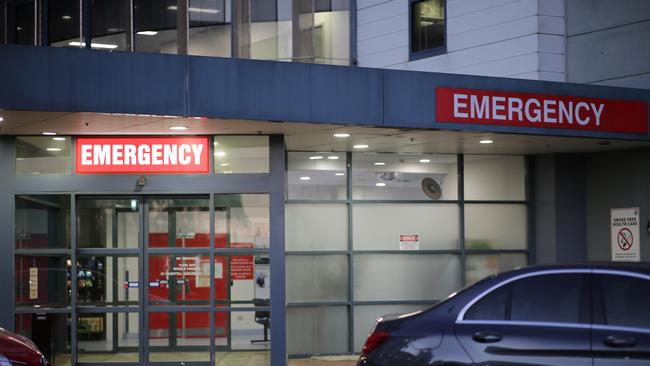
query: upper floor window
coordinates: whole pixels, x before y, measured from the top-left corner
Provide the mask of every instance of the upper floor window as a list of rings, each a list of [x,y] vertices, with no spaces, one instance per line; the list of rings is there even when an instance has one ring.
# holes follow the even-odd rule
[[[410,59],[416,59],[431,56],[445,52],[446,42],[446,27],[445,23],[446,17],[446,13],[445,0],[411,0],[410,5]]]

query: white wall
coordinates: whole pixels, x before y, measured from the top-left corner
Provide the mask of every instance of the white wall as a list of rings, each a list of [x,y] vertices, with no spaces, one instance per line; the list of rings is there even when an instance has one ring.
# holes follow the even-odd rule
[[[567,3],[567,81],[582,83],[640,88],[650,88],[650,0],[627,0],[623,2],[615,0],[572,0]]]
[[[565,81],[565,9],[564,0],[447,0],[447,54],[409,62],[409,27],[408,0],[357,0],[358,61],[360,66],[438,72],[559,81]]]

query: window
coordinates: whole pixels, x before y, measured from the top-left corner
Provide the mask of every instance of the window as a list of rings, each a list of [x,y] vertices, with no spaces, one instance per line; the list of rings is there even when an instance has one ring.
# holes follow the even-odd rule
[[[505,320],[507,316],[506,312],[506,308],[509,286],[503,286],[484,297],[468,310],[465,316],[465,320]]]
[[[637,278],[611,275],[601,276],[602,292],[605,316],[605,324],[617,326],[621,326],[640,327],[645,328],[650,327],[650,317],[647,315],[650,308],[650,281]]]
[[[512,288],[510,320],[518,321],[580,323],[580,314],[581,296],[585,275],[579,274],[562,274],[560,275],[549,275],[537,276],[521,280],[514,283]]]
[[[468,310],[465,316],[464,320],[503,320],[537,322],[572,323],[582,323],[581,309],[583,302],[587,302],[588,295],[584,289],[588,283],[586,275],[580,274],[554,274],[552,275],[540,275],[520,280],[508,285],[503,286],[484,297]]]
[[[410,28],[411,33],[410,40],[410,45],[411,59],[431,56],[439,52],[444,52],[446,43],[445,27],[446,9],[444,0],[412,0],[410,6]]]

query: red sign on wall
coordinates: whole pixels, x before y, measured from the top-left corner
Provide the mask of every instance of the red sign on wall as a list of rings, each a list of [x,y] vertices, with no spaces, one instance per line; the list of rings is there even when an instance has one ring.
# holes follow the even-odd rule
[[[209,173],[209,152],[208,137],[93,137],[89,138],[78,138],[76,146],[76,161],[75,168],[77,174],[155,174],[194,173],[205,174]]]
[[[254,257],[251,255],[245,255],[241,256],[232,256],[230,266],[231,264],[231,280],[253,280],[254,264]],[[234,242],[229,245],[233,248],[254,248],[253,243],[240,243]]]
[[[525,93],[448,88],[436,88],[436,122],[442,122],[542,128],[644,134],[648,134],[648,103],[639,101],[617,100]]]

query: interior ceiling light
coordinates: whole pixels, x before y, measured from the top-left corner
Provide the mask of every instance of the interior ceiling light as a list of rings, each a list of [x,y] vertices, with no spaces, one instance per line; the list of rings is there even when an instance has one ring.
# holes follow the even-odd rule
[[[309,181],[310,179],[310,177],[308,176],[307,176],[300,177],[300,180],[305,181]]]
[[[419,162],[422,163],[430,163],[430,159],[420,159]]]
[[[67,139],[64,137],[53,137],[53,140],[56,141],[64,141]]]
[[[3,122],[4,120],[4,118],[2,117],[0,117],[0,122]]]
[[[61,148],[51,147],[45,149],[48,151],[55,152],[57,152],[61,151]]]
[[[328,156],[328,159],[331,160],[338,160],[339,158],[340,157],[333,155],[335,156]]]
[[[42,132],[42,135],[51,136],[56,135],[56,132],[49,132],[45,131],[47,132]]]
[[[170,130],[179,131],[183,131],[188,129],[188,127],[186,126],[173,126],[169,127]]]
[[[220,10],[216,9],[209,9],[193,7],[188,7],[189,12],[195,12],[209,14],[216,14],[220,13]],[[175,5],[171,5],[167,7],[168,10],[172,10],[175,11],[179,8]]]
[[[159,34],[158,33],[157,31],[140,31],[135,34],[141,35],[152,36]]]
[[[386,185],[386,183],[380,182],[379,182],[375,184],[377,187],[385,187]]]
[[[114,44],[93,43],[91,43],[91,48],[102,49],[114,49],[118,47],[118,45]],[[84,42],[73,41],[68,43],[69,46],[78,47],[85,47],[85,42]]]
[[[359,145],[354,145],[353,148],[356,149],[365,149],[369,147],[368,145],[364,144],[357,144]]]
[[[73,18],[69,15],[63,15],[61,18],[64,20],[69,20]]]
[[[377,166],[384,166],[387,164],[384,162],[374,162],[374,165]]]
[[[339,138],[345,138],[350,137],[350,134],[348,133],[336,133],[332,136]]]
[[[334,175],[339,176],[343,176],[346,174],[344,173],[337,173]]]
[[[318,156],[319,155],[315,156],[310,156],[309,159],[312,160],[319,160],[323,159],[323,156]]]
[[[490,139],[483,139],[478,142],[481,144],[492,144],[494,141]]]
[[[221,163],[220,166],[225,167],[229,166],[231,164],[228,162],[223,162],[225,163]]]
[[[226,152],[224,151],[216,151],[215,150],[214,155],[218,157],[222,157],[226,156]]]

